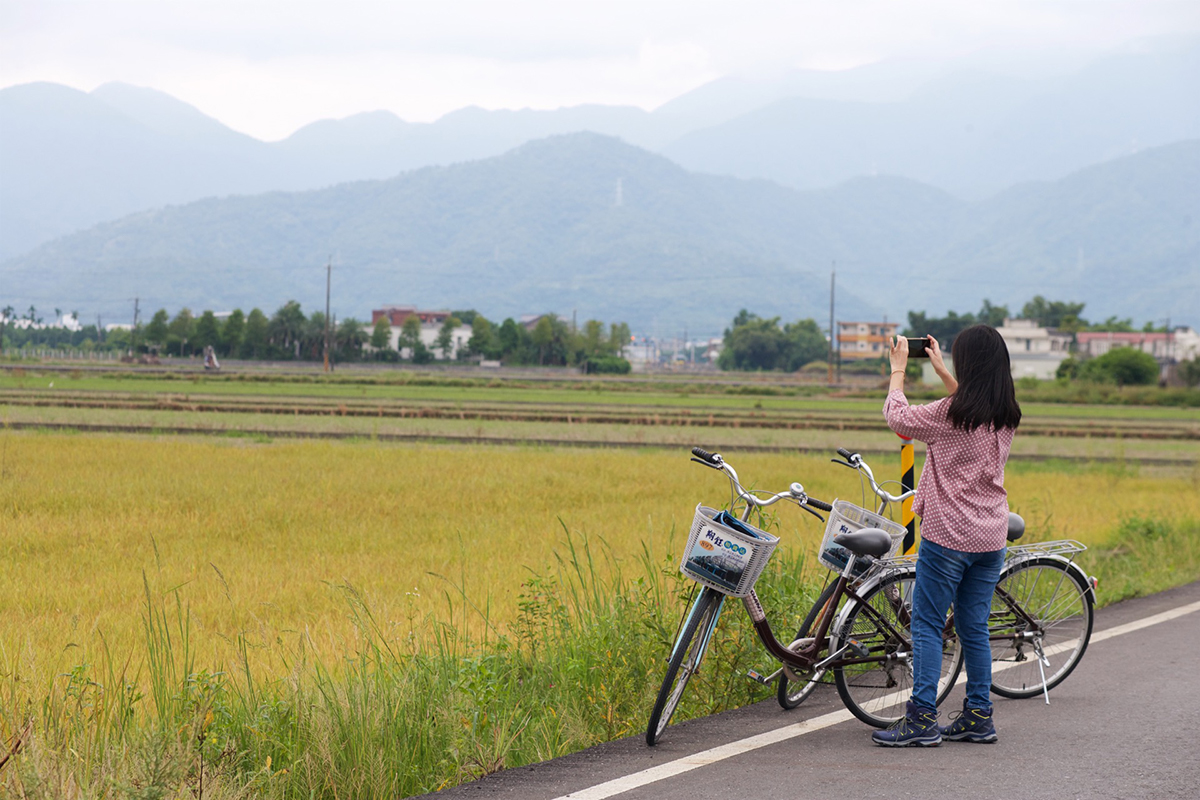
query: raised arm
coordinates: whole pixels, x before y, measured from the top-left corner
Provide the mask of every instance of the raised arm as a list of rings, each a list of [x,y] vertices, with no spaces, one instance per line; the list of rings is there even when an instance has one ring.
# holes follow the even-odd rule
[[[929,335],[930,344],[928,348],[929,355],[932,367],[943,383],[948,394],[953,394],[956,390],[958,385],[957,381],[945,365],[942,352],[939,344],[933,336]]]

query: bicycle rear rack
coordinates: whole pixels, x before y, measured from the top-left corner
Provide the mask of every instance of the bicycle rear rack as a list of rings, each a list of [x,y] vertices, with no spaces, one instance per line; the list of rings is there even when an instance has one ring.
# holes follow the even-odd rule
[[[1074,540],[1055,540],[1044,542],[1034,542],[1010,546],[1006,557],[1006,561],[1049,555],[1058,556],[1082,552],[1088,549],[1086,545]]]
[[[1005,563],[1042,556],[1065,556],[1088,550],[1086,545],[1074,540],[1054,540],[1043,542],[1033,542],[1008,546]],[[918,557],[916,553],[875,559],[857,582],[861,583],[866,578],[880,573],[914,568]]]

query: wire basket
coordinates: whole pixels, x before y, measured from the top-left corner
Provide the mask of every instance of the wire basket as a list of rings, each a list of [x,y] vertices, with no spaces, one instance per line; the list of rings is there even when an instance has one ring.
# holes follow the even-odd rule
[[[701,505],[697,506],[680,567],[683,574],[701,584],[732,597],[744,597],[749,594],[772,554],[779,539],[744,522],[740,523],[750,534],[716,521],[717,510]]]
[[[882,558],[894,557],[900,554],[906,529],[903,525],[848,502],[839,500],[832,502],[833,510],[829,515],[819,554],[820,562],[835,572],[841,573],[845,568],[851,555],[849,551],[833,542],[835,536],[867,528],[880,528],[891,537],[892,543],[890,549]],[[860,559],[856,564],[852,577],[860,577],[870,567],[870,560]]]

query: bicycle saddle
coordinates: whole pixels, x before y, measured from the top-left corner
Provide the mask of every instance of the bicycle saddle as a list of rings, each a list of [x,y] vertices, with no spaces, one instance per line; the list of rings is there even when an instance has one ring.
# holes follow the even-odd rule
[[[884,531],[877,528],[864,528],[857,531],[839,534],[832,539],[834,543],[860,556],[869,556],[877,558],[883,556],[892,548],[892,538]]]
[[[1023,535],[1025,531],[1025,523],[1022,517],[1009,511],[1008,518],[1008,525],[1007,540],[1011,542],[1020,539]]]

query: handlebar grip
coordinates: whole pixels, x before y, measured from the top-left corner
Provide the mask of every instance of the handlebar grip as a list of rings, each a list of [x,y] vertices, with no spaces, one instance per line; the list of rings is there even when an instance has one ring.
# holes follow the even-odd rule
[[[711,465],[717,465],[718,463],[714,455],[699,447],[693,447],[691,453],[699,459]]]
[[[831,504],[809,497],[806,502],[806,504],[813,507],[826,512],[830,512],[834,509]]]
[[[838,448],[836,452],[841,456],[848,461],[851,460],[853,454],[845,448]]]

